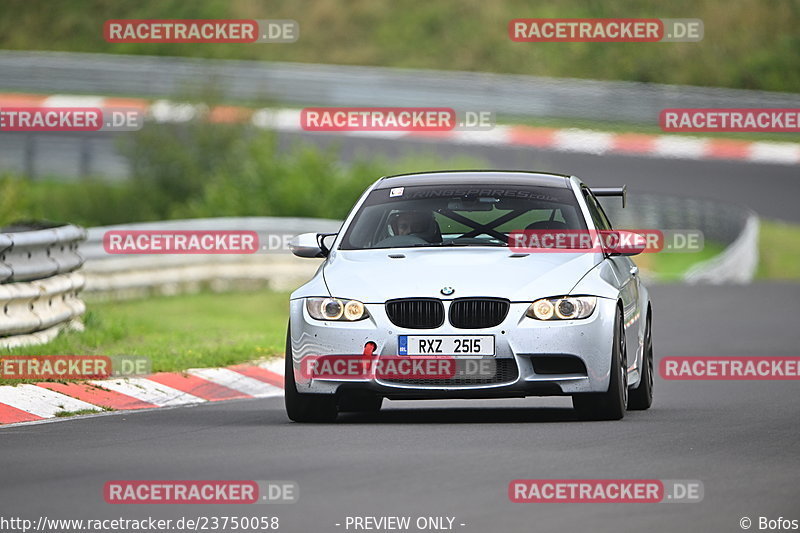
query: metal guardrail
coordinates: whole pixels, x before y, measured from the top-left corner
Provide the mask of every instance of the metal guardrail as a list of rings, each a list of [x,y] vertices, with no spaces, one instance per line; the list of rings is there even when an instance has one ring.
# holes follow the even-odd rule
[[[462,110],[483,110],[511,116],[573,118],[607,121],[624,121],[655,124],[663,108],[698,107],[746,108],[751,107],[800,107],[800,94],[612,81],[549,78],[532,76],[394,68],[165,57],[18,51],[0,51],[0,89],[13,90],[140,96],[158,98],[197,93],[197,88],[213,83],[226,99],[278,102],[286,104],[336,106],[444,106]]]
[[[12,239],[8,235],[0,234],[0,258],[5,257],[5,252],[11,248],[13,244]],[[0,283],[10,278],[13,274],[13,270],[11,266],[0,260]]]
[[[727,246],[735,241],[744,229],[752,211],[746,207],[709,199],[655,194],[629,194],[627,205],[623,210],[619,201],[612,198],[600,200],[615,228],[624,229],[657,229],[661,230],[682,229],[702,230],[705,241],[710,241]]]
[[[748,217],[745,227],[735,241],[729,245],[723,253],[706,261],[693,266],[684,276],[684,280],[689,283],[706,283],[710,284],[733,283],[749,283],[754,277],[758,264],[758,249],[759,219],[754,213]]]
[[[673,229],[697,229],[703,232],[704,241],[725,245],[725,249],[720,255],[694,265],[683,275],[683,281],[689,283],[749,283],[754,277],[758,262],[758,235],[759,219],[753,211],[746,207],[700,198],[645,194],[631,194],[626,209],[621,208],[619,202],[607,201],[602,203],[615,227],[634,229],[638,228],[668,230]]]
[[[85,306],[78,296],[84,285],[85,279],[78,270],[84,262],[78,251],[78,243],[86,237],[85,229],[72,225],[39,228],[22,226],[2,228],[0,235],[0,320],[0,347],[13,347],[49,340],[65,327],[81,327],[78,319],[85,311]]]
[[[217,291],[263,287],[284,291],[297,287],[312,276],[319,262],[297,258],[282,246],[283,237],[309,232],[337,232],[342,224],[339,220],[271,217],[228,217],[222,218],[176,220],[89,228],[87,240],[81,245],[81,253],[87,260],[84,269],[87,279],[85,291],[97,298],[114,299],[136,298],[152,294],[172,294],[197,291],[204,288]],[[216,254],[188,254],[154,255],[132,254],[119,255],[106,253],[103,246],[103,234],[113,230],[245,230],[258,232],[259,240],[268,248],[253,254],[222,255]]]
[[[30,282],[6,284],[0,285],[0,302],[4,307],[4,313],[9,320],[4,320],[0,326],[0,344],[8,336],[37,332],[69,321],[83,314],[85,307],[84,303],[77,297],[84,285],[84,277],[79,271]]]
[[[72,271],[83,265],[83,259],[78,252],[78,243],[86,237],[85,229],[72,225],[67,225],[45,229],[19,232],[5,235],[10,241],[10,246],[3,251],[1,240],[0,243],[0,272],[6,272],[6,278],[0,273],[0,282],[7,281],[15,282],[37,280]]]
[[[252,231],[257,232],[259,236],[283,234],[295,235],[308,232],[337,232],[343,222],[330,219],[294,217],[216,217],[147,222],[113,225],[89,228],[86,239],[80,245],[80,255],[87,260],[86,269],[90,271],[98,268],[98,260],[111,261],[121,258],[158,258],[169,261],[194,261],[190,255],[144,255],[140,254],[120,255],[107,254],[103,246],[103,235],[109,231],[141,230],[175,231],[186,230],[209,230]],[[213,256],[209,254],[195,254],[204,261]],[[289,251],[280,249],[278,253],[289,254]],[[225,258],[233,256],[216,256]]]

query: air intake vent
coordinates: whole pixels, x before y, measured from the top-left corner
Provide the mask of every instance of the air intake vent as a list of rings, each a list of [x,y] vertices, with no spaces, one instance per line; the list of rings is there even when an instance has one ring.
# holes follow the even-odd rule
[[[510,307],[509,300],[490,298],[462,298],[452,301],[449,312],[450,322],[454,327],[462,329],[480,329],[494,327],[503,322],[507,315]]]
[[[518,366],[513,358],[501,358],[495,360],[496,366],[496,370],[494,376],[464,376],[446,379],[433,379],[427,378],[423,379],[413,378],[383,379],[386,383],[435,387],[479,386],[486,385],[506,384],[515,382],[519,376]]]
[[[411,329],[432,329],[440,327],[444,322],[444,308],[442,302],[436,299],[399,299],[386,302],[386,311],[388,316],[392,323],[400,327]]]

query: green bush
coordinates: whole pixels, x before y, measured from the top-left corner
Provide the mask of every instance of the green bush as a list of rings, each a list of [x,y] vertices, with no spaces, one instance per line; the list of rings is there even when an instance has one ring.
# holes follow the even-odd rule
[[[27,179],[6,174],[0,178],[0,226],[23,220],[32,220],[75,223],[86,226],[101,225],[157,219],[156,214],[150,207],[149,203],[141,200],[136,188],[132,182],[115,183],[94,178],[75,181],[65,181],[52,177],[31,181]]]
[[[240,124],[208,124],[202,116],[187,123],[177,124],[150,124],[121,143],[121,151],[130,159],[135,184],[138,190],[152,205],[152,209],[161,216],[167,215],[174,205],[200,195],[210,175],[228,169],[233,169],[241,164],[242,139],[245,134],[244,126]]]

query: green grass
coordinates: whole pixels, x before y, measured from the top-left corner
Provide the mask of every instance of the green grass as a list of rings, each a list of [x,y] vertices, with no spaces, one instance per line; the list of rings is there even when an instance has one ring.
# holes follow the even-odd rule
[[[680,281],[689,268],[700,262],[708,260],[722,252],[725,247],[720,244],[712,242],[705,242],[703,250],[695,253],[653,253],[641,254],[634,257],[635,263],[648,272],[658,281],[668,282],[673,281]]]
[[[110,2],[106,0],[76,0],[46,3],[42,0],[6,0],[0,4],[0,48],[205,57],[481,71],[553,76],[793,91],[800,87],[800,5],[796,2],[765,2],[761,0],[671,0],[619,0],[611,3],[598,0],[556,0],[533,3],[527,0],[488,2],[484,0],[408,0],[401,2],[370,0],[273,0],[267,3],[250,0],[206,0],[198,3],[179,0],[140,0],[136,2]],[[637,17],[698,18],[705,22],[704,41],[696,43],[514,43],[506,31],[511,18],[584,17],[633,18]],[[108,44],[102,37],[102,26],[107,19],[178,19],[182,18],[203,19],[225,18],[294,19],[300,23],[300,40],[291,44]]]
[[[106,411],[112,411],[113,409],[105,407],[99,410],[97,409],[84,409],[73,411],[60,411],[55,414],[55,417],[62,418],[84,415],[93,414],[97,414]]]
[[[788,280],[800,280],[800,225],[762,219],[760,224],[759,247],[759,265],[756,276],[759,279]]]
[[[84,332],[67,332],[49,344],[0,352],[0,355],[121,355],[145,356],[150,358],[153,372],[185,370],[189,368],[226,366],[282,354],[284,349],[285,333],[288,314],[288,294],[263,290],[254,292],[204,293],[116,302],[89,302]]]
[[[763,280],[800,280],[800,225],[762,219],[760,223],[759,242],[759,263],[755,278]],[[678,281],[693,264],[709,259],[722,252],[725,248],[718,243],[706,242],[703,251],[696,253],[667,253],[643,254],[635,257],[635,261],[642,268],[653,272],[658,281]]]

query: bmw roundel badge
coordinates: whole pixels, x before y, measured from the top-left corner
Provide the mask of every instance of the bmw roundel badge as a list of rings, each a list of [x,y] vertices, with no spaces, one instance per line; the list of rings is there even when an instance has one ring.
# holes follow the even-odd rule
[[[441,289],[441,294],[447,296],[451,295],[454,293],[454,289],[452,287],[446,286]]]

